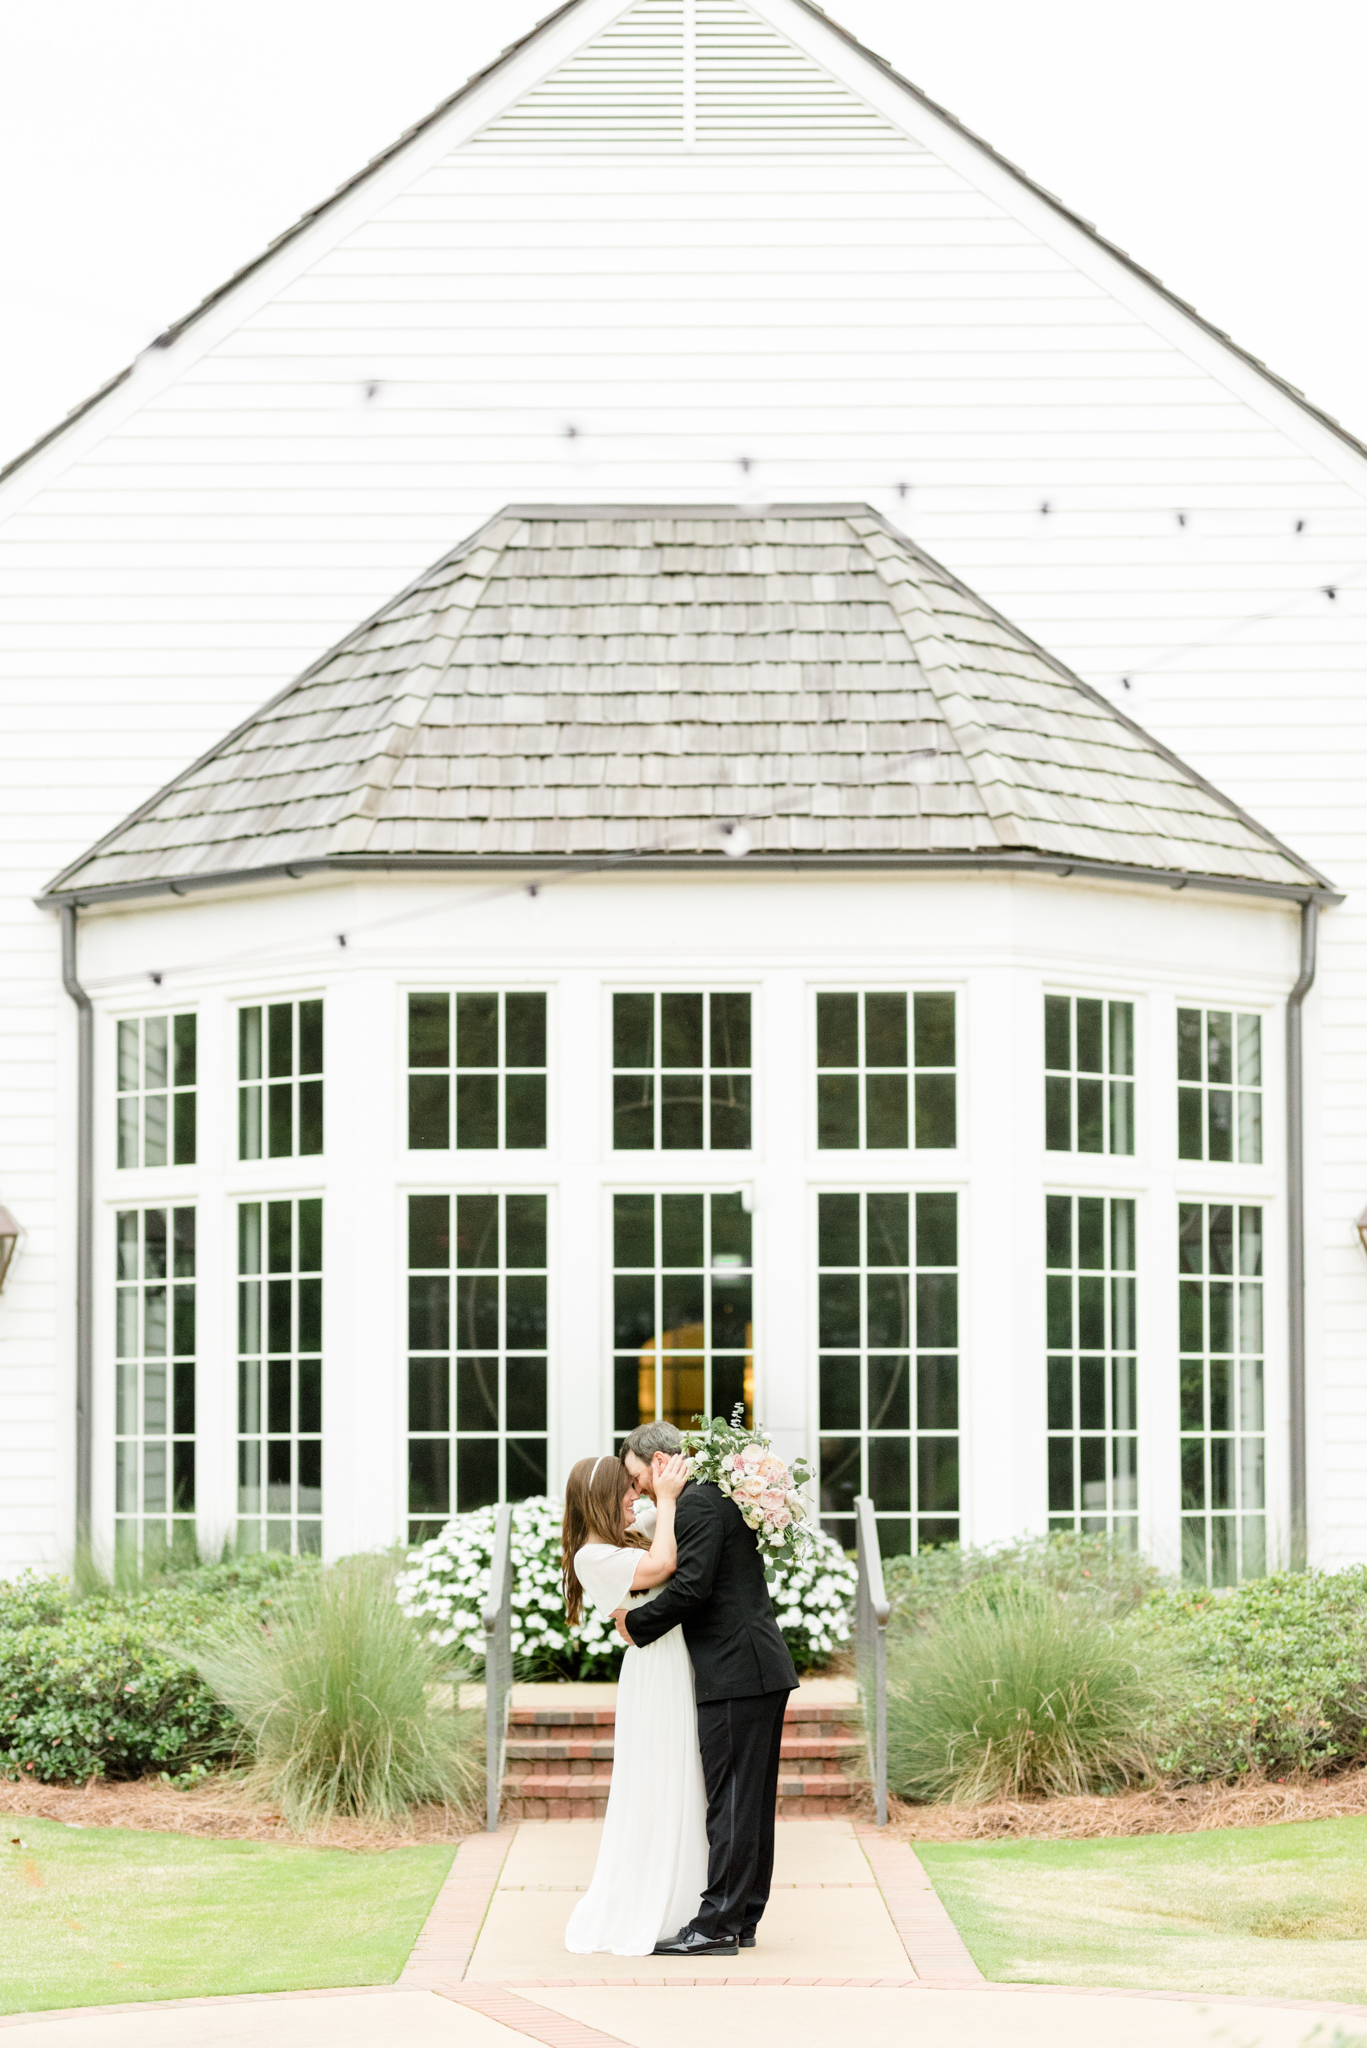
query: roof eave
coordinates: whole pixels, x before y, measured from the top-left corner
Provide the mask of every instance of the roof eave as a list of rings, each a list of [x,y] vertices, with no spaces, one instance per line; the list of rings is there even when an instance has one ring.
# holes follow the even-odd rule
[[[86,888],[54,886],[33,899],[42,908],[89,908],[168,896],[180,898],[209,891],[249,890],[262,884],[321,875],[394,874],[593,874],[649,867],[667,872],[817,871],[925,873],[988,872],[1058,879],[1073,877],[1184,890],[1188,888],[1331,908],[1345,901],[1345,895],[1312,871],[1305,882],[1283,882],[1029,853],[898,854],[750,853],[740,863],[724,854],[683,855],[645,851],[595,856],[499,854],[491,855],[334,855],[240,870],[188,874]]]

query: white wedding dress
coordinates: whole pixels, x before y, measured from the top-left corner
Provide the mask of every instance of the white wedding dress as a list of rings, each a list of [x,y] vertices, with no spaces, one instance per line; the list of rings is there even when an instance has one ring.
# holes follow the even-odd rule
[[[682,1632],[677,1625],[651,1646],[625,1650],[618,1685],[612,1777],[599,1854],[589,1890],[575,1907],[566,1928],[565,1949],[574,1954],[649,1955],[658,1939],[676,1934],[697,1912],[707,1875],[706,1798],[698,1744],[693,1671]],[[651,1600],[659,1588],[634,1596],[628,1590],[643,1550],[592,1543],[578,1550],[574,1565],[588,1602],[603,1616]]]

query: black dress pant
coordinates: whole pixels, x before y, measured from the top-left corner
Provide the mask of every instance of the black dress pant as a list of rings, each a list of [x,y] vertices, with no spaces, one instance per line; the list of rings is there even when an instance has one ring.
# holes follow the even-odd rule
[[[773,1866],[775,1811],[782,1733],[789,1692],[785,1691],[698,1704],[697,1713],[700,1748],[707,1796],[708,1884],[691,1927],[710,1938],[752,1933],[768,1901]]]

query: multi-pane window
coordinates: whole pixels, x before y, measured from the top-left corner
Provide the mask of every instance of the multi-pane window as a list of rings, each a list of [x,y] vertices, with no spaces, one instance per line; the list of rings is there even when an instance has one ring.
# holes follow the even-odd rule
[[[1138,1465],[1135,1203],[1130,1197],[1051,1195],[1046,1196],[1048,1509],[1050,1529],[1118,1533],[1132,1544],[1137,1540]]]
[[[243,1160],[318,1155],[323,1151],[323,1003],[321,998],[244,1007],[238,1014],[239,1087],[239,1158]]]
[[[197,1018],[193,1012],[119,1020],[117,1031],[116,1093],[117,1099],[117,1156],[120,1169],[196,1163]]]
[[[238,1545],[248,1551],[318,1552],[321,1548],[322,1474],[322,1201],[318,1198],[242,1202],[238,1210]]]
[[[1045,995],[1045,1143],[1048,1150],[1133,1155],[1135,1143],[1134,1010],[1133,1002],[1060,995]]]
[[[957,1197],[953,1192],[826,1192],[818,1196],[820,1486],[822,1527],[848,1549],[855,1545],[854,1499],[862,1493],[871,1496],[884,1554],[899,1555],[959,1539],[958,1254]]]
[[[616,993],[613,998],[613,1147],[618,1150],[745,1150],[751,1147],[752,1082],[751,997],[747,992],[667,993]]]
[[[861,1149],[953,1148],[956,1143],[956,1018],[953,992],[819,993],[816,998],[818,1146],[823,1149]]]
[[[177,1555],[192,1558],[195,1547],[196,1212],[193,1207],[127,1209],[117,1213],[115,1445],[115,1555],[122,1561]]]
[[[1262,1159],[1262,1060],[1260,1015],[1227,1010],[1179,1007],[1177,1014],[1178,1097],[1178,1155],[1183,1159],[1259,1164]]]
[[[544,1149],[547,1141],[547,1042],[545,993],[523,992],[411,993],[408,999],[408,1142],[410,1149]]]
[[[752,1220],[739,1193],[651,1193],[616,1194],[613,1206],[614,1319],[614,1432],[616,1440],[642,1423],[662,1419],[687,1428],[696,1415],[728,1417],[740,1402],[748,1425],[753,1418]]]
[[[547,1197],[540,1193],[410,1195],[408,1211],[408,1335],[409,1341],[408,1450],[409,1538],[418,1542],[438,1532],[453,1513],[547,1492]]]
[[[1263,1212],[1260,1206],[1191,1202],[1179,1204],[1180,1438],[1183,1573],[1188,1580],[1218,1586],[1232,1585],[1266,1570],[1265,1453],[1263,1325]]]

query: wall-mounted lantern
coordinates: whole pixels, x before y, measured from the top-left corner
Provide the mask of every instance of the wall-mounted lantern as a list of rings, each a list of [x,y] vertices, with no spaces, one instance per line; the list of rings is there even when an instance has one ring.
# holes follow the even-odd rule
[[[1367,1208],[1366,1206],[1356,1220],[1356,1230],[1365,1252],[1367,1252]]]
[[[3,1289],[21,1232],[21,1227],[8,1209],[0,1204],[0,1292]]]

